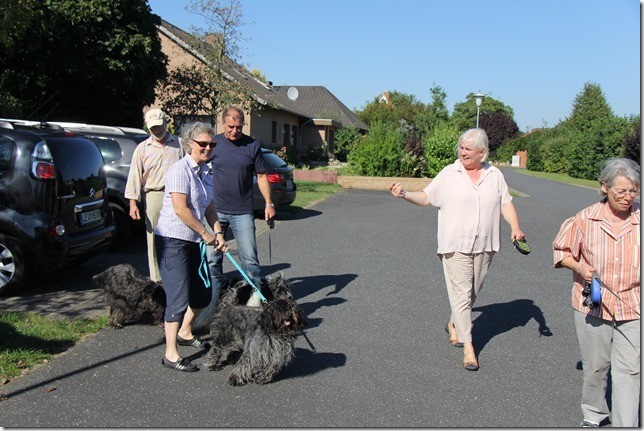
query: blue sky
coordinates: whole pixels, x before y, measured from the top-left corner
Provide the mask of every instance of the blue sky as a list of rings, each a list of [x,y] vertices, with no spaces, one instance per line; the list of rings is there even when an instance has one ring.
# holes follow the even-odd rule
[[[481,92],[497,99],[513,108],[516,122],[521,130],[553,126],[570,115],[575,97],[587,81],[599,84],[615,114],[625,116],[640,113],[641,79],[640,0],[334,0],[242,0],[243,20],[240,63],[251,69],[258,68],[275,85],[322,85],[351,109],[361,109],[386,89],[413,95],[425,104],[430,101],[430,87],[440,85],[447,94],[447,104],[450,111],[470,92]],[[206,26],[200,17],[185,10],[186,0],[148,0],[152,11],[171,23],[189,32],[193,26]]]

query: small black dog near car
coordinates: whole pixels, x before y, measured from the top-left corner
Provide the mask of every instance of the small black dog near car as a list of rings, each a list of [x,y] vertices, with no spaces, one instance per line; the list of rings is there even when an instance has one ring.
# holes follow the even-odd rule
[[[110,308],[109,325],[116,329],[121,328],[128,323],[135,322],[150,321],[154,324],[159,325],[163,323],[166,304],[166,298],[165,293],[161,285],[154,282],[148,277],[142,276],[131,264],[120,264],[111,267],[92,277],[93,282],[103,289],[105,299]]]

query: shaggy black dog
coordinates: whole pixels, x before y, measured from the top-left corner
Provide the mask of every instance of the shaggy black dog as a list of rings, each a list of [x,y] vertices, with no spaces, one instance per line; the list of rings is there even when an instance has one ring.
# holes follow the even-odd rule
[[[148,320],[160,325],[163,321],[166,302],[165,292],[162,287],[147,277],[142,276],[131,264],[120,264],[111,267],[92,277],[93,282],[103,289],[105,299],[110,308],[109,324],[115,328],[122,328],[127,322],[143,321]]]
[[[261,306],[261,300],[255,292],[254,288],[244,280],[236,279],[228,279],[226,283],[222,286],[220,292],[213,291],[213,295],[217,295],[217,300],[212,302],[199,313],[192,324],[193,330],[199,330],[203,328],[207,328],[222,305],[245,305],[258,307]],[[280,272],[279,274],[272,276],[262,277],[261,281],[260,290],[263,296],[269,301],[273,299],[293,299],[290,285]]]
[[[234,367],[229,375],[228,380],[231,385],[238,386],[250,383],[265,384],[271,382],[275,374],[291,362],[294,356],[294,343],[296,335],[307,326],[307,321],[300,307],[291,299],[276,299],[266,303],[264,307],[251,307],[243,305],[222,305],[210,326],[212,345],[204,360],[204,365],[211,370],[221,370],[228,363],[235,363]]]
[[[253,287],[244,280],[240,280],[227,289],[222,291],[219,303],[227,305],[237,305],[260,306],[261,300]],[[275,299],[293,299],[293,297],[290,285],[281,272],[274,276],[263,277],[261,280],[260,290],[265,299],[268,301]]]

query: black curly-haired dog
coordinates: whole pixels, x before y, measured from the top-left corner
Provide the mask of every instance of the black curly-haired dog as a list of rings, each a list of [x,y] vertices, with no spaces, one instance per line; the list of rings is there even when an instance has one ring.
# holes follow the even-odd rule
[[[258,307],[262,305],[261,300],[252,286],[242,279],[228,279],[219,292],[212,292],[218,294],[218,301],[213,301],[198,314],[192,324],[193,330],[197,330],[208,327],[221,306],[228,305],[244,305]],[[275,299],[293,299],[291,288],[289,283],[280,271],[277,275],[261,277],[260,291],[267,301]]]
[[[234,305],[261,306],[261,299],[253,287],[244,280],[240,280],[229,288],[222,291],[219,301],[220,304]],[[281,272],[273,276],[262,277],[261,281],[260,290],[263,297],[268,301],[275,299],[293,299],[291,288],[289,282],[284,278]]]
[[[148,277],[142,276],[131,264],[120,264],[111,267],[92,277],[93,282],[103,289],[105,300],[110,308],[109,325],[117,329],[130,322],[150,321],[155,324],[159,325],[163,322],[166,303],[165,293],[161,285],[154,282]]]
[[[293,360],[294,354],[294,341],[299,332],[308,325],[300,306],[291,299],[275,299],[268,302],[262,307],[251,307],[243,305],[226,305],[220,308],[210,327],[211,347],[204,359],[204,365],[211,370],[221,370],[227,363],[235,363],[234,367],[228,377],[230,385],[238,386],[250,383],[265,384],[271,382],[276,374]]]

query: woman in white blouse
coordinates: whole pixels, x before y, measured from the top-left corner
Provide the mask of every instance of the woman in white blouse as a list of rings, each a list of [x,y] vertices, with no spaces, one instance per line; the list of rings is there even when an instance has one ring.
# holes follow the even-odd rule
[[[484,130],[476,128],[465,131],[459,138],[456,147],[459,159],[442,169],[423,191],[413,192],[405,191],[400,183],[394,183],[389,187],[392,195],[419,206],[433,205],[438,208],[438,255],[442,262],[451,310],[451,316],[446,328],[452,345],[464,348],[463,364],[466,370],[474,371],[480,368],[472,341],[472,307],[481,289],[494,253],[500,249],[500,219],[501,214],[511,228],[511,239],[523,240],[525,236],[519,225],[518,217],[502,173],[485,161],[488,154],[488,138]]]

